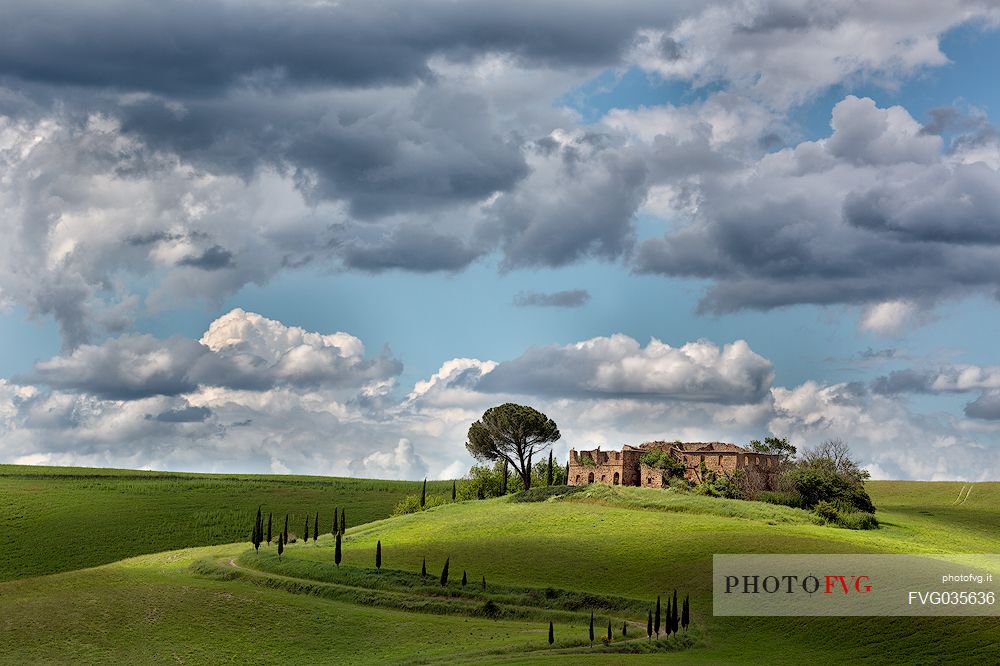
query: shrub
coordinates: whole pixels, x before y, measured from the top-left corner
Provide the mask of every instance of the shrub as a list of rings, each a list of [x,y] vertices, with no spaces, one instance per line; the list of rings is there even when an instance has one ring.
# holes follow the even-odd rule
[[[492,600],[488,600],[473,612],[475,615],[492,619],[498,619],[502,614],[502,609]]]
[[[825,500],[819,500],[813,507],[814,512],[825,521],[831,523],[835,523],[840,519],[840,514],[834,504]]]
[[[669,487],[680,492],[689,492],[694,489],[694,485],[684,478],[682,477],[672,477],[669,481]]]
[[[852,480],[833,469],[825,466],[815,466],[807,464],[802,464],[788,473],[787,477],[795,489],[802,497],[806,506],[813,507],[820,501],[832,502],[838,500],[852,509],[872,513],[876,509],[861,483]]]
[[[401,500],[395,507],[392,514],[394,516],[403,515],[411,513],[419,512],[421,509],[418,495],[408,495]]]
[[[581,454],[578,458],[579,464],[583,465],[592,466],[596,466],[596,464],[592,457],[588,454]]]
[[[709,474],[705,475],[706,480],[696,486],[695,492],[699,494],[715,497],[722,497],[732,499],[744,499],[743,483],[744,477],[742,470],[737,470],[730,474],[725,474],[719,475]]]
[[[756,496],[757,501],[778,505],[788,506],[794,508],[807,508],[804,499],[799,493],[794,492],[766,491],[762,491]]]
[[[457,497],[460,501],[496,497],[509,493],[520,492],[523,488],[523,483],[518,475],[509,473],[505,493],[503,480],[504,470],[504,464],[501,460],[492,465],[473,465],[463,481],[462,485],[458,487]]]
[[[858,511],[854,511],[847,513],[842,513],[837,522],[839,526],[847,529],[862,530],[879,529],[879,523],[875,515],[871,513]]]

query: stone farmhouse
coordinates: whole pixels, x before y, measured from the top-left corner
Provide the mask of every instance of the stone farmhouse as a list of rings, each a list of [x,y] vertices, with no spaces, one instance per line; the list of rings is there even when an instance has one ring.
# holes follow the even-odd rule
[[[683,464],[683,478],[693,483],[701,483],[706,471],[719,475],[730,475],[738,469],[755,479],[758,486],[765,489],[773,487],[773,478],[778,470],[779,455],[752,452],[735,444],[718,442],[690,443],[655,441],[636,446],[626,445],[619,451],[603,451],[599,448],[587,451],[570,450],[568,485],[584,485],[592,483],[660,488],[667,486],[669,475],[665,469],[645,464],[641,460],[645,453],[659,451],[668,454],[679,470]]]

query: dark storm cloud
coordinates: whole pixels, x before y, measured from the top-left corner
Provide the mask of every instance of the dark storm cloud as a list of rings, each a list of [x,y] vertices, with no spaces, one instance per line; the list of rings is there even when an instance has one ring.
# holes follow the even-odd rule
[[[953,106],[932,108],[927,113],[929,120],[921,129],[922,134],[941,135],[948,133],[956,134],[952,140],[952,150],[995,142],[998,137],[998,130],[982,112],[961,110]]]
[[[794,2],[780,1],[766,4],[746,23],[736,28],[736,33],[752,34],[769,33],[779,31],[804,31],[810,28],[820,27],[829,29],[837,25],[843,18],[843,13],[824,2]]]
[[[431,76],[426,60],[437,53],[464,60],[491,51],[508,53],[531,63],[568,66],[616,63],[639,27],[668,26],[685,7],[650,1],[631,2],[628,8],[597,2],[496,3],[492,2],[411,2],[404,0],[374,3],[357,0],[336,3],[284,2],[261,0],[246,3],[125,1],[72,3],[38,0],[5,2],[0,38],[0,73],[27,81],[194,95],[207,94],[254,76],[273,77],[306,84],[325,83],[352,86],[404,83]]]
[[[421,229],[410,227],[399,227],[392,231],[386,239],[367,245],[351,243],[337,249],[347,267],[375,273],[393,269],[409,270],[414,272],[455,271],[463,269],[480,255],[480,251],[466,245],[455,237],[437,233],[432,229]]]
[[[517,138],[499,127],[484,97],[442,84],[411,90],[385,89],[357,95],[327,91],[283,95],[238,93],[219,99],[189,101],[180,115],[169,108],[167,100],[147,99],[119,107],[124,132],[137,135],[154,147],[179,153],[207,168],[251,176],[260,164],[280,169],[294,166],[303,192],[310,198],[346,200],[355,216],[369,218],[397,212],[411,212],[478,200],[496,191],[507,190],[528,173]]]
[[[884,395],[911,393],[927,393],[932,392],[932,385],[938,373],[925,370],[906,369],[891,372],[887,375],[879,377],[872,381],[872,390],[876,393]]]
[[[502,268],[509,269],[532,266],[563,266],[585,258],[615,260],[631,251],[636,239],[632,219],[647,196],[649,168],[641,151],[620,144],[620,138],[604,134],[583,133],[561,141],[558,149],[546,144],[532,163],[532,174],[510,191],[502,194],[489,208],[488,213],[493,224],[484,230],[485,237],[498,235],[504,255]]]
[[[699,189],[698,224],[681,225],[663,237],[644,241],[635,255],[637,271],[713,279],[700,305],[701,311],[726,312],[748,308],[767,309],[793,304],[871,303],[905,298],[920,306],[975,288],[993,291],[1000,283],[1000,175],[982,162],[956,163],[945,158],[940,138],[920,131],[920,126],[900,108],[878,109],[871,100],[848,97],[833,109],[833,134],[822,142],[806,142],[766,156],[737,179],[708,173]]]
[[[162,340],[147,335],[129,336],[108,340],[103,345],[81,345],[70,354],[38,362],[28,381],[45,384],[56,390],[84,393],[112,400],[131,400],[157,395],[171,396],[193,391],[197,388],[198,367],[210,350],[195,341],[178,337]]]
[[[232,266],[234,262],[232,253],[218,245],[213,245],[197,255],[190,255],[179,260],[177,264],[183,266],[188,266],[205,270],[218,270]]]
[[[1000,420],[1000,391],[994,390],[985,391],[975,400],[966,405],[964,409],[965,416],[972,418],[987,420]]]
[[[949,169],[943,166],[928,170],[918,178],[879,185],[866,191],[848,194],[844,203],[844,217],[848,224],[878,232],[898,235],[901,239],[954,244],[1000,244],[1000,181],[995,170],[980,162],[971,164],[960,164]]]
[[[588,290],[576,289],[547,293],[528,291],[519,292],[515,295],[513,301],[514,305],[520,307],[581,307],[591,299]]]

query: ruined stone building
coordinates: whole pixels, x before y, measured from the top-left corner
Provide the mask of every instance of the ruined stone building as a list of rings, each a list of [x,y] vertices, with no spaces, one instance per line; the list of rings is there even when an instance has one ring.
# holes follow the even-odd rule
[[[739,469],[756,479],[761,488],[772,487],[772,478],[778,470],[779,455],[753,452],[734,444],[717,442],[701,443],[690,443],[657,441],[645,443],[638,446],[625,445],[621,451],[603,451],[599,448],[587,451],[570,450],[568,485],[584,485],[592,483],[660,488],[666,486],[671,472],[663,467],[647,465],[641,461],[645,454],[657,451],[665,453],[674,464],[678,475],[683,468],[683,478],[693,483],[701,483],[705,471],[720,475],[728,475]]]

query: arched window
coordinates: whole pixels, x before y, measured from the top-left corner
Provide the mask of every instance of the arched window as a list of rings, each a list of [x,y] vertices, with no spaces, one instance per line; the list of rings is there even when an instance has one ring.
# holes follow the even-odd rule
[[[618,486],[620,477],[618,472],[615,472],[613,478],[613,484]]]
[[[592,472],[588,474],[588,483],[593,483],[594,481],[594,473]]]
[[[601,478],[601,482],[605,482],[606,480],[606,475],[602,475]]]
[[[575,483],[578,484],[579,484],[580,480],[580,476],[578,473],[576,476]]]
[[[723,456],[720,454],[718,457],[718,464],[720,467],[722,466]]]

